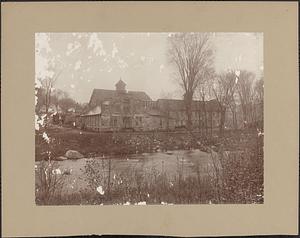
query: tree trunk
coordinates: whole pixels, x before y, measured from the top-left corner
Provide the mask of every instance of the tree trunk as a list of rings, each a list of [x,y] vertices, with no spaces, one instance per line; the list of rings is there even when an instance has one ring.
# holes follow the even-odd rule
[[[235,110],[234,113],[234,129],[237,130],[237,115]]]
[[[185,104],[187,116],[187,125],[186,125],[188,130],[191,131],[192,127],[192,102],[193,94],[191,93],[186,93],[184,97]]]
[[[253,102],[251,105],[251,110],[252,120],[251,118],[252,122],[256,123],[257,122],[256,109],[255,105]]]
[[[192,118],[192,114],[191,107],[189,106],[187,106],[187,129],[190,130],[192,129],[192,124],[191,120]]]
[[[236,106],[234,106],[231,108],[232,118],[232,128],[236,130],[237,128],[237,123],[236,110]]]
[[[51,91],[48,89],[46,89],[46,93],[45,98],[46,96],[45,100],[46,98],[45,103],[46,115],[45,120],[46,118],[45,123],[45,128],[47,128],[49,121],[49,117],[48,113],[49,115],[49,109],[51,101],[50,103],[50,101]]]
[[[219,129],[220,135],[223,135],[224,130],[225,118],[226,109],[221,109],[220,122]]]
[[[167,111],[167,131],[171,130],[170,129],[170,111],[169,106],[168,104]]]
[[[211,138],[213,135],[213,114],[211,110],[210,112],[210,130]]]
[[[242,105],[243,119],[244,122],[247,122],[247,110],[246,105]]]
[[[201,115],[200,110],[199,108],[198,115],[198,121],[199,133],[202,134],[204,133],[202,133],[203,131],[201,123]]]
[[[232,128],[235,128],[235,114],[233,110],[232,111]]]
[[[203,133],[203,129],[201,123],[201,106],[199,102],[198,107],[198,122],[199,132],[201,136]]]
[[[49,99],[48,101],[49,96],[48,98],[48,92],[46,92],[45,99],[45,106],[46,118],[48,116],[49,104]]]
[[[107,191],[107,195],[109,199],[110,197],[110,190],[111,180],[110,182],[111,178],[111,159],[109,159],[108,164],[108,178]]]
[[[203,97],[203,101],[202,99],[203,103],[204,118],[205,127],[206,137],[208,133],[208,129],[207,114],[205,102]]]

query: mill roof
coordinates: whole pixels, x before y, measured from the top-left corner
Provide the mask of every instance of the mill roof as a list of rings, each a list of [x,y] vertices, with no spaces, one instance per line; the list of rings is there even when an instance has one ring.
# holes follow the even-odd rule
[[[120,96],[117,91],[113,90],[101,89],[94,89],[90,99],[90,104],[93,100],[94,103],[99,104],[103,101],[106,100],[108,100],[116,98]],[[145,92],[139,91],[127,91],[129,92],[124,95],[134,99],[144,101],[151,101],[151,99]]]

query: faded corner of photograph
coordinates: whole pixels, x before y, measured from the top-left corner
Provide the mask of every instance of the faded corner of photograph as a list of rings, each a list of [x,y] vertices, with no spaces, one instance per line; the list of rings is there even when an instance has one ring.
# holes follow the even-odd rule
[[[264,204],[264,114],[263,33],[194,32],[186,33],[175,32],[155,33],[108,33],[35,33],[35,200],[37,205],[131,205],[222,204]]]

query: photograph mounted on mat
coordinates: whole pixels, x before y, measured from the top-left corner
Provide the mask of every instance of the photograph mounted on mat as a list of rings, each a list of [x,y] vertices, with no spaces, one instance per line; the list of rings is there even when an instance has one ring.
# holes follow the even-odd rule
[[[298,14],[298,4],[290,2],[218,2],[214,1],[192,2],[111,2],[84,1],[80,2],[17,3],[9,2],[1,4],[1,60],[1,149],[2,237],[29,237],[105,235],[177,236],[182,237],[216,236],[298,235],[299,169],[299,135]]]

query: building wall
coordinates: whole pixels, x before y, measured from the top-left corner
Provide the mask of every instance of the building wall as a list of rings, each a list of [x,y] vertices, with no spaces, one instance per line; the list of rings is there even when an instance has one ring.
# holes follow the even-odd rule
[[[95,114],[97,115],[88,115],[77,117],[76,118],[76,127],[82,129],[87,130],[100,131],[101,129],[101,118],[100,114]]]
[[[81,122],[78,122],[78,127],[84,128],[89,130],[102,131],[117,131],[126,128],[130,128],[137,131],[158,130],[166,130],[168,129],[173,130],[177,128],[186,126],[187,122],[186,112],[184,109],[184,105],[182,100],[169,100],[145,101],[135,98],[124,92],[117,92],[116,96],[102,99],[102,101],[97,100],[97,104],[101,109],[101,115],[87,115],[80,117]],[[194,109],[192,113],[192,124],[194,129],[200,128],[206,126],[209,128],[219,126],[220,114],[217,110],[212,112],[207,111],[207,120],[205,120],[204,114],[202,109],[200,103],[195,101]],[[149,112],[156,111],[153,115]],[[96,99],[90,101],[94,102]],[[93,104],[92,106],[97,106]]]
[[[186,126],[186,122],[187,118],[185,112],[180,111],[178,112],[173,112],[169,113],[169,117],[162,116],[156,115],[155,116],[144,113],[130,115],[114,114],[107,113],[95,115],[90,115],[82,116],[76,119],[76,126],[79,128],[96,131],[116,131],[120,130],[124,128],[130,129],[131,128],[137,131],[158,130],[173,130],[177,128]],[[195,111],[192,114],[192,123],[194,129],[201,128],[205,128],[205,119],[202,113]],[[220,118],[220,113],[216,112],[207,112],[207,127],[209,128],[214,127],[212,128],[218,127]]]
[[[175,128],[175,120],[171,118],[167,118],[159,116],[147,115],[145,115],[142,120],[142,130],[174,130]]]
[[[206,114],[206,120],[205,117],[205,113],[202,111],[198,110],[194,110],[193,112],[192,110],[192,116],[191,121],[192,119],[192,125],[194,129],[205,127],[207,123],[207,128],[215,128],[219,126],[220,120],[220,116],[221,116],[220,112],[216,111],[207,111]],[[175,127],[179,127],[186,126],[187,122],[187,116],[185,111],[173,111],[169,113],[172,118],[174,118],[175,122]]]
[[[101,115],[89,115],[78,117],[76,119],[76,127],[80,129],[88,130],[93,131],[118,131],[126,128],[129,129],[133,129],[136,131],[160,130],[175,130],[175,120],[172,118],[167,118],[159,116],[155,116],[144,114],[143,115],[139,114],[132,117],[130,117],[131,121],[131,126],[125,125],[124,121],[124,117],[117,115],[108,116],[110,115]]]

